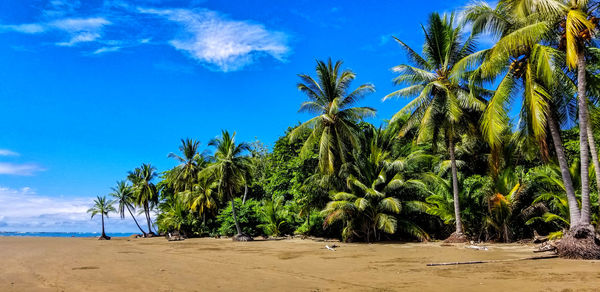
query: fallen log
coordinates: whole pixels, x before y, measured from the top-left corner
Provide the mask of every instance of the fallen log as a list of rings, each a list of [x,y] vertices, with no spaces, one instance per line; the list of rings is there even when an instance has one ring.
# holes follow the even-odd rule
[[[434,263],[430,263],[426,265],[428,266],[441,266],[458,265],[479,264],[491,263],[508,262],[514,261],[533,260],[549,259],[558,257],[558,255],[550,255],[548,256],[538,256],[534,257],[518,258],[514,259],[494,260],[470,261],[460,262],[456,262]]]

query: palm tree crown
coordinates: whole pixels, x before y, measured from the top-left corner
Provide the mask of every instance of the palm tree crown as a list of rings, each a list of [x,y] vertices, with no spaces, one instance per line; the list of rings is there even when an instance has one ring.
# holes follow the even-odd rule
[[[308,75],[300,74],[301,82],[297,84],[298,89],[307,95],[308,100],[301,105],[299,112],[307,112],[317,116],[305,122],[291,132],[292,140],[296,139],[305,131],[312,131],[302,147],[302,154],[304,155],[313,149],[318,142],[319,148],[319,168],[323,174],[332,174],[339,170],[339,166],[347,161],[351,152],[350,146],[357,147],[359,143],[358,131],[356,123],[363,118],[375,115],[376,110],[369,107],[355,107],[356,103],[367,94],[375,91],[373,84],[364,84],[349,92],[350,84],[356,77],[355,73],[349,70],[341,70],[342,61],[336,61],[335,65],[330,58],[326,63],[322,61],[317,61],[316,71],[317,81]]]

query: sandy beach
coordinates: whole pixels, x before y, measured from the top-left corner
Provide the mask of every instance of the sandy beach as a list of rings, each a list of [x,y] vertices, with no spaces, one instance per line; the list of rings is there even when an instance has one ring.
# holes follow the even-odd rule
[[[0,291],[132,291],[136,290],[155,291],[234,291],[408,291],[563,291],[570,288],[579,291],[596,291],[600,285],[600,261],[577,261],[558,259],[548,259],[533,261],[517,261],[471,265],[428,267],[426,263],[474,260],[512,259],[533,256],[531,245],[507,244],[490,245],[487,251],[467,249],[463,245],[443,246],[439,243],[410,243],[354,244],[336,243],[341,246],[332,252],[324,248],[326,243],[301,239],[273,241],[235,242],[224,239],[190,239],[178,242],[168,242],[164,238],[142,239],[116,238],[110,241],[99,241],[93,238],[60,238],[0,237]]]

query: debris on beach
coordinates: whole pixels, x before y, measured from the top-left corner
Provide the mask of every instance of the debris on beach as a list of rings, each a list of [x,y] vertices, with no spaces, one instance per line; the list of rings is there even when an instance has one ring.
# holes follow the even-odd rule
[[[488,249],[489,248],[485,246],[469,245],[464,248],[466,248],[478,250],[483,250],[487,251]]]
[[[333,245],[330,247],[329,245],[325,245],[325,248],[332,251],[335,251],[335,247],[338,247],[334,245]]]

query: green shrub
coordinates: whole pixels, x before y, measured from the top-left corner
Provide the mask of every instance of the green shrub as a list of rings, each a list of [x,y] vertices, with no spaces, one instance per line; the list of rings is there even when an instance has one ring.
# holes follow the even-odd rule
[[[242,199],[236,197],[235,202],[237,218],[243,233],[247,234],[251,236],[255,236],[263,234],[262,230],[257,226],[261,223],[259,219],[258,212],[260,208],[260,203],[254,199],[250,199],[245,202],[245,204],[242,204]],[[228,236],[232,236],[237,233],[234,221],[230,202],[228,202],[226,208],[221,209],[217,217],[217,221],[220,227],[219,227],[218,231],[220,235]]]

